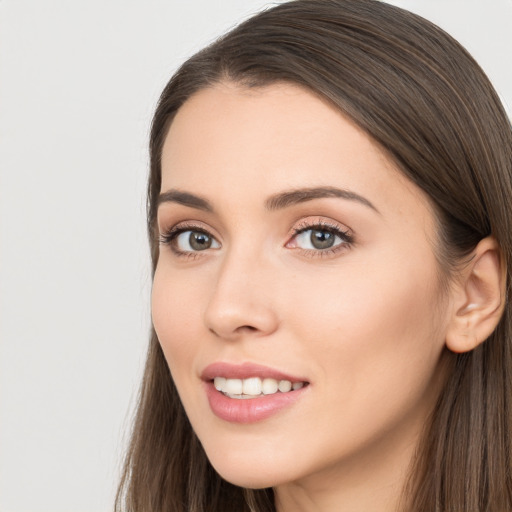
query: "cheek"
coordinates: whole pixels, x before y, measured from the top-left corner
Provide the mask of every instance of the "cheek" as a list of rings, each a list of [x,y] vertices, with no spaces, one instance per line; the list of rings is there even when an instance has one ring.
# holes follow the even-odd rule
[[[385,273],[375,265],[371,266],[351,267],[351,271],[324,280],[324,286],[318,286],[319,280],[308,282],[302,281],[294,291],[289,308],[294,311],[290,327],[294,333],[294,339],[302,340],[310,358],[320,362],[321,372],[333,382],[332,389],[359,390],[364,395],[372,389],[378,391],[376,396],[381,396],[380,390],[387,389],[398,397],[405,381],[419,390],[425,386],[436,365],[444,343],[443,335],[445,322],[443,310],[440,303],[442,299],[435,272],[435,261],[429,266],[411,265],[392,270],[387,265]],[[345,397],[357,396],[347,393]]]
[[[183,370],[190,367],[190,363],[197,350],[194,343],[199,337],[193,334],[200,329],[199,312],[200,307],[197,284],[188,282],[180,277],[179,273],[173,272],[159,264],[155,273],[152,291],[152,318],[154,327],[170,368],[174,376],[178,369]]]
[[[438,376],[439,358],[444,345],[441,326],[443,313],[439,303],[440,294],[435,285],[435,274],[426,273],[420,278],[418,270],[403,268],[398,272],[381,273],[370,271],[349,274],[325,281],[326,286],[318,287],[318,280],[298,284],[288,306],[290,313],[288,325],[301,351],[301,359],[310,361],[316,393],[315,410],[311,415],[325,425],[322,439],[303,449],[304,460],[316,461],[320,454],[333,461],[352,451],[369,445],[384,432],[395,431],[402,441],[406,438],[413,444],[415,434],[423,423],[436,398],[438,390],[434,384]],[[399,445],[396,440],[389,446]]]

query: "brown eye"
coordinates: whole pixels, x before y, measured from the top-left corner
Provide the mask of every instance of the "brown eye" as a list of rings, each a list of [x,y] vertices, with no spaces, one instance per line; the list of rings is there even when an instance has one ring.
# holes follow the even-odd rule
[[[194,252],[206,250],[212,248],[219,248],[220,245],[212,236],[205,232],[201,231],[188,230],[182,232],[175,237],[173,241],[176,250],[180,252]]]
[[[345,244],[350,244],[352,238],[347,234],[338,229],[334,228],[319,226],[314,226],[298,231],[294,238],[292,247],[295,247],[308,250],[319,251],[334,249]]]
[[[332,233],[324,230],[311,230],[310,238],[310,242],[312,246],[316,249],[328,249],[334,245],[336,236]]]
[[[192,249],[200,251],[206,249],[210,248],[212,244],[212,240],[211,237],[204,233],[200,232],[191,232],[189,236],[189,243]]]

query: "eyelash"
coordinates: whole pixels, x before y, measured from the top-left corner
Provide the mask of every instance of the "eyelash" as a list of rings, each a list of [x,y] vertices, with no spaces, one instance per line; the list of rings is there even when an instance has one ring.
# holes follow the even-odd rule
[[[298,247],[292,249],[299,250],[307,257],[327,257],[337,253],[341,250],[345,250],[351,247],[354,242],[354,237],[349,229],[345,230],[341,226],[323,221],[319,221],[311,223],[305,221],[293,229],[290,240],[287,245],[298,236],[303,233],[309,231],[319,231],[328,233],[340,238],[342,242],[331,248],[321,249],[305,249]],[[171,251],[180,258],[193,259],[201,256],[201,251],[182,251],[176,248],[174,243],[178,236],[184,232],[191,231],[202,233],[216,240],[204,227],[191,223],[180,223],[159,235],[159,243],[170,247]]]
[[[293,229],[293,235],[291,241],[301,234],[308,231],[319,231],[331,234],[341,239],[342,242],[330,248],[322,249],[309,249],[295,248],[298,250],[302,251],[303,254],[309,257],[327,257],[338,253],[339,251],[348,249],[353,245],[354,241],[353,235],[349,229],[343,229],[341,226],[324,221],[319,221],[311,223],[305,221]]]
[[[200,251],[181,251],[175,247],[174,243],[178,236],[184,232],[191,231],[202,233],[210,237],[214,238],[205,228],[191,223],[181,223],[159,234],[159,241],[160,245],[168,246],[175,255],[182,258],[193,259],[200,256]]]

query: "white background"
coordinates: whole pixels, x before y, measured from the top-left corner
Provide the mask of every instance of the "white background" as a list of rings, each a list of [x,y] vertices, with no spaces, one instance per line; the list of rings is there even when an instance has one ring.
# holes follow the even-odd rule
[[[269,2],[261,0],[86,0],[0,0],[0,449],[0,512],[104,512],[111,511],[123,444],[140,377],[149,326],[149,264],[144,225],[144,201],[149,123],[158,95],[177,65],[212,39]],[[455,35],[481,63],[507,104],[512,106],[512,0],[394,0],[396,4],[422,14]]]

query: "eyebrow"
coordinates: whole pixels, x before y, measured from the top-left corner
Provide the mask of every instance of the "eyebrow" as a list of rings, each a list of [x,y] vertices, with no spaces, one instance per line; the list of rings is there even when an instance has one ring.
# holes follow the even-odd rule
[[[344,189],[329,186],[325,187],[304,188],[283,192],[270,197],[265,203],[266,208],[270,210],[276,210],[286,208],[293,205],[321,198],[339,198],[358,202],[365,206],[370,208],[379,213],[377,209],[369,200],[354,192]]]
[[[213,212],[213,208],[209,201],[201,197],[194,194],[178,190],[170,190],[158,195],[157,206],[159,206],[163,203],[172,202],[193,208],[209,212]]]
[[[265,202],[265,206],[268,210],[273,211],[283,209],[294,205],[321,198],[339,198],[357,202],[379,213],[378,209],[366,198],[354,192],[344,189],[330,187],[323,187],[303,188],[282,192],[269,197]],[[188,192],[173,189],[160,194],[157,201],[157,205],[168,202],[174,202],[189,207],[209,212],[214,212],[213,207],[209,201],[202,197]]]

